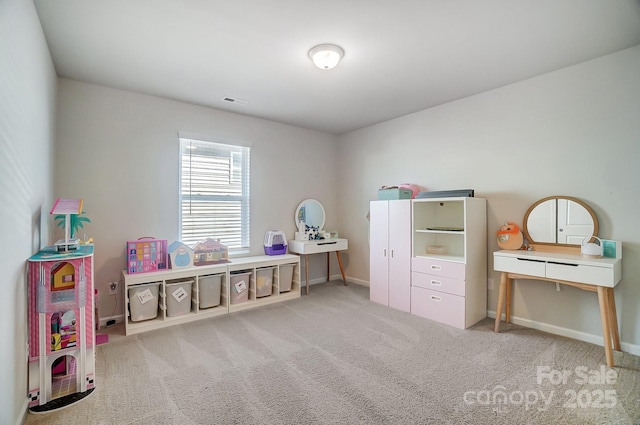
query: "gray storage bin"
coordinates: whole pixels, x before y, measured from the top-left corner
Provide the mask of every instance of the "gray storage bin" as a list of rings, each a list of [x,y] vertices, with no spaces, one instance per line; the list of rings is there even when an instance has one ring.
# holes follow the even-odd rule
[[[177,281],[167,282],[165,285],[165,289],[167,309],[167,316],[177,316],[187,314],[191,311],[191,295],[193,280],[189,280],[185,281]]]
[[[223,274],[214,275],[201,276],[198,278],[199,292],[199,307],[200,309],[215,307],[221,304],[221,285]]]
[[[132,322],[148,320],[156,318],[158,314],[158,295],[160,282],[149,283],[131,286],[128,289],[130,318]]]
[[[264,297],[272,295],[273,272],[275,267],[266,267],[262,268],[256,269],[256,297]]]
[[[230,300],[231,304],[237,304],[248,301],[249,288],[250,282],[251,270],[246,272],[232,272],[230,279]],[[239,287],[244,288],[239,290]]]
[[[293,276],[294,264],[285,264],[279,266],[279,289],[280,293],[287,292],[291,290]]]

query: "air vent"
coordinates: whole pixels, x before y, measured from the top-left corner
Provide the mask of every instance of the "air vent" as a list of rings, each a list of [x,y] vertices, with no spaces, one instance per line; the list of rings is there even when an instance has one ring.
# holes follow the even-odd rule
[[[248,102],[245,100],[236,98],[228,97],[224,97],[222,100],[227,102],[236,104],[241,105],[246,105]]]

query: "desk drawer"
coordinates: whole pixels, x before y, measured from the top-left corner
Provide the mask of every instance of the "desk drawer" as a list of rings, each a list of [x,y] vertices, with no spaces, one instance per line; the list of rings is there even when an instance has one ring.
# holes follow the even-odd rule
[[[289,246],[289,252],[292,252],[302,254],[309,254],[339,251],[348,249],[348,239],[325,239],[327,240],[309,241],[290,241]]]
[[[611,268],[600,267],[594,266],[555,262],[548,262],[546,268],[546,277],[548,278],[597,285],[614,287],[612,280],[614,275]]]
[[[411,313],[417,316],[425,318],[456,327],[461,329],[465,329],[465,298],[458,296],[413,286],[411,289]]]
[[[414,286],[426,289],[434,290],[456,295],[463,296],[465,295],[465,281],[463,280],[440,276],[416,272],[412,272],[412,278],[411,285]]]
[[[445,276],[461,280],[465,280],[465,264],[455,262],[438,260],[430,258],[416,257],[412,257],[412,271],[439,276]]]
[[[497,271],[528,275],[533,276],[545,277],[546,273],[545,269],[546,263],[543,261],[524,259],[513,257],[494,255],[494,270]]]

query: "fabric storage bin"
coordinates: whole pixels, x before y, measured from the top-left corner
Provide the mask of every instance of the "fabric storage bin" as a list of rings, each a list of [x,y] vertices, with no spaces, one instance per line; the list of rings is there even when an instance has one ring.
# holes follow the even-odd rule
[[[220,305],[221,297],[221,283],[223,274],[219,274],[215,275],[202,276],[198,278],[199,292],[199,308],[203,309],[213,307]]]
[[[287,292],[291,290],[293,274],[294,264],[285,264],[279,266],[279,289],[280,293]]]
[[[267,267],[263,268],[256,269],[256,297],[263,297],[272,295],[273,272],[275,267]]]
[[[128,287],[130,318],[132,322],[147,320],[156,318],[158,314],[158,295],[160,282],[155,282],[144,284],[136,285]]]
[[[230,276],[230,300],[231,304],[236,304],[248,301],[250,277],[252,273],[251,271],[246,271],[242,272],[233,272]]]
[[[396,188],[390,188],[386,189],[378,189],[378,200],[390,200],[407,199],[411,199],[413,194],[412,190],[408,190]]]
[[[167,281],[165,288],[167,308],[167,316],[172,317],[187,314],[191,311],[191,295],[193,280],[188,280],[184,281]]]

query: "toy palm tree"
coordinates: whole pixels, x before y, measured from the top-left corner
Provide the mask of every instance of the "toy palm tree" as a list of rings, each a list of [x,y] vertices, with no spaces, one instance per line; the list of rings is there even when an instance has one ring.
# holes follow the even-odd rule
[[[70,245],[77,245],[78,241],[75,238],[77,230],[83,228],[85,222],[90,222],[89,218],[80,216],[85,212],[82,211],[83,199],[68,199],[58,198],[55,203],[50,212],[50,214],[56,214],[55,219],[58,227],[64,227],[65,231],[65,237],[64,241],[58,241],[56,245],[65,247],[65,249],[70,248]]]
[[[69,232],[68,239],[72,240],[76,238],[76,234],[78,230],[84,228],[84,223],[91,222],[89,218],[81,215],[86,213],[83,211],[78,214],[60,214],[55,216],[56,226],[65,228],[65,236],[67,232]],[[66,223],[67,218],[69,218],[69,224]]]

